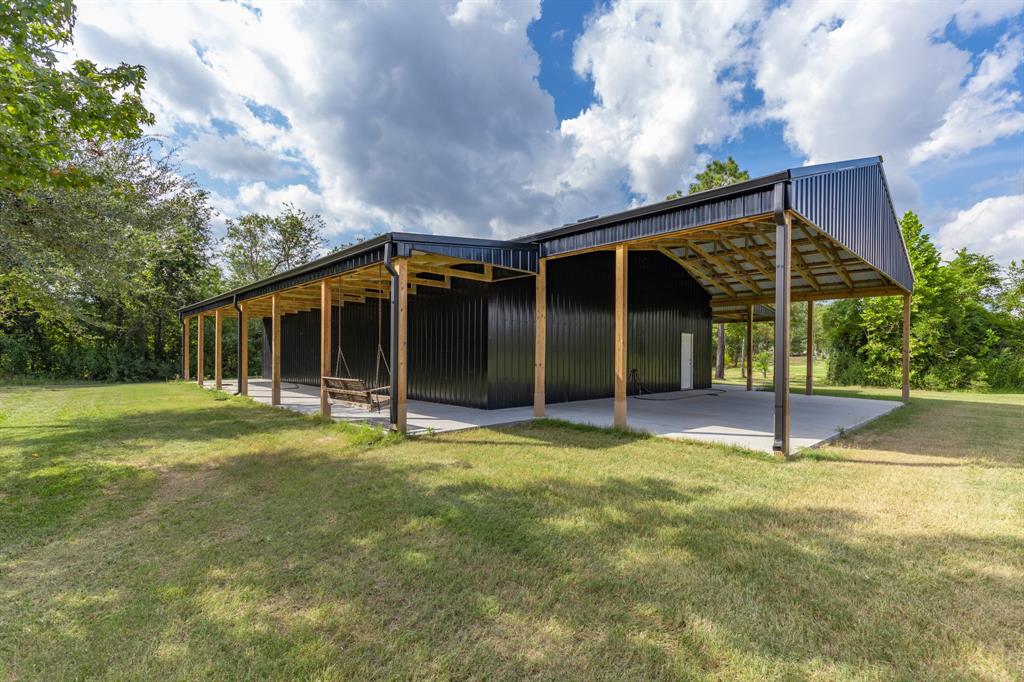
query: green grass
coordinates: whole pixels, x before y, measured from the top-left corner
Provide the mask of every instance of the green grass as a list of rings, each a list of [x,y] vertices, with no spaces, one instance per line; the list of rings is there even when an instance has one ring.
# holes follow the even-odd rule
[[[790,383],[791,389],[798,389],[802,391],[805,387],[806,377],[806,356],[793,356],[790,361]],[[745,385],[746,381],[740,366],[734,367],[726,366],[724,381],[715,379],[716,383],[739,385]],[[755,365],[753,371],[753,387],[763,389],[771,386],[773,379],[773,369],[769,368],[766,376]],[[814,364],[814,375],[816,384],[824,383],[827,372],[827,359],[815,359]]]
[[[182,384],[0,387],[0,677],[17,679],[376,678],[725,679],[1019,679],[1024,676],[1024,461],[1020,444],[1024,402],[1021,396],[926,395],[828,449],[791,463],[715,446],[677,442],[549,422],[401,440],[374,431],[329,424]]]

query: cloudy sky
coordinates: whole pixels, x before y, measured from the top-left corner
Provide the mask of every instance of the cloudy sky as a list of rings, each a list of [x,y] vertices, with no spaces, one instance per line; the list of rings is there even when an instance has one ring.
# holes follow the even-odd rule
[[[732,2],[675,4],[638,2],[404,2],[287,4],[256,2],[80,3],[75,52],[104,64],[140,63],[148,67],[147,102],[159,121],[152,131],[179,148],[184,167],[209,189],[223,218],[249,211],[277,211],[286,200],[326,217],[334,244],[392,229],[508,237],[657,200],[687,184],[708,159],[732,155],[755,176],[806,164],[883,154],[898,212],[917,210],[946,253],[964,245],[1006,261],[1024,258],[1024,0],[908,3],[858,2]]]

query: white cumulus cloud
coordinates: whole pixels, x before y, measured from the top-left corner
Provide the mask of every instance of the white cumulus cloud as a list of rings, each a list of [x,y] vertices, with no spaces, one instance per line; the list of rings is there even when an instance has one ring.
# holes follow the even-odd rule
[[[218,208],[230,212],[275,210],[282,200],[325,215],[330,231],[347,238],[395,228],[502,237],[536,231],[579,217],[623,208],[627,200],[652,201],[685,186],[713,152],[761,121],[780,121],[788,144],[810,163],[883,153],[898,205],[913,204],[919,195],[914,174],[1024,130],[1020,88],[1021,40],[1009,35],[983,56],[973,55],[944,38],[949,29],[968,33],[1021,13],[1021,2],[942,1],[925,3],[829,2],[767,3],[758,1],[666,3],[643,0],[599,4],[574,42],[574,70],[592,83],[595,101],[578,116],[558,123],[552,96],[537,83],[541,63],[526,31],[543,9],[538,2],[464,1],[441,3],[264,3],[256,7],[232,2],[133,3],[93,2],[80,4],[75,51],[104,64],[143,63],[149,72],[145,98],[159,120],[156,131],[182,147],[182,159],[211,178]]]
[[[940,228],[937,234],[937,243],[945,258],[951,258],[957,250],[962,248],[992,256],[998,262],[1005,265],[1012,260],[1024,263],[1024,195],[1008,195],[987,198],[964,210],[958,212],[955,217]]]
[[[696,148],[720,143],[741,128],[744,118],[738,111],[747,74],[748,33],[761,12],[755,2],[699,3],[621,2],[593,18],[575,44],[574,67],[581,76],[592,79],[597,102],[573,119],[562,121],[561,132],[575,144],[574,159],[562,178],[569,185],[581,191],[604,190],[625,178],[631,190],[646,199],[659,200],[680,187],[706,159]]]

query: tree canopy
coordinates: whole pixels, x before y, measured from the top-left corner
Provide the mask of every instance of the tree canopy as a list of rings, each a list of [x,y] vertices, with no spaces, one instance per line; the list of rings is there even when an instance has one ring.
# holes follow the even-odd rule
[[[227,221],[227,233],[221,244],[223,258],[228,271],[228,280],[234,286],[239,286],[268,277],[310,261],[318,256],[326,243],[323,233],[325,223],[320,215],[307,213],[286,202],[280,215],[274,216],[257,213],[251,213]]]
[[[951,261],[945,262],[916,214],[908,211],[900,222],[915,276],[915,290],[912,300],[911,347],[911,381],[914,386],[941,389],[952,389],[976,387],[1024,388],[1024,319],[1021,308],[1021,264],[1015,263],[1003,269],[990,257],[960,250]],[[901,380],[902,304],[898,297],[841,300],[829,306],[823,318],[829,358],[829,380],[837,383],[897,386]]]
[[[83,155],[97,156],[104,153],[104,143],[140,137],[144,124],[153,123],[153,118],[141,101],[146,70],[141,66],[122,64],[113,68],[100,68],[89,60],[77,60],[65,71],[58,67],[57,48],[71,44],[75,17],[74,4],[69,0],[9,0],[0,4],[0,190],[19,192],[41,185],[60,186],[79,186],[89,183],[101,167],[81,164]]]
[[[716,159],[708,163],[703,171],[697,174],[694,182],[689,185],[688,193],[691,194],[727,186],[750,179],[749,172],[741,168],[731,155],[724,161]],[[680,198],[685,195],[679,190],[667,196],[665,200],[670,200]]]

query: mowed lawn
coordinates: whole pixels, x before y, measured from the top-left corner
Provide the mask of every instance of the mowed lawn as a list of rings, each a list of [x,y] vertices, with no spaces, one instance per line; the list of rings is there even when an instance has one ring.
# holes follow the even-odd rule
[[[327,424],[186,384],[0,387],[0,677],[7,679],[386,678],[717,679],[1021,679],[1024,675],[1024,401],[1021,396],[919,394],[912,403],[835,446],[791,463],[730,449],[543,422],[400,441],[366,430]]]

